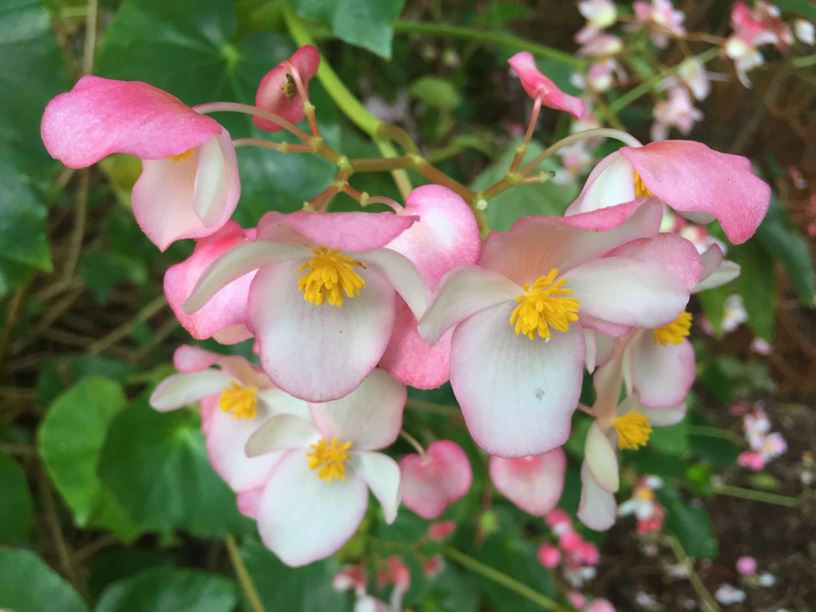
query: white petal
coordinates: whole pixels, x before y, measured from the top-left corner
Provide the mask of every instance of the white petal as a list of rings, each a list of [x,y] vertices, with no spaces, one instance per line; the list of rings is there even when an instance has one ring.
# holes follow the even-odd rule
[[[614,495],[600,487],[593,477],[588,465],[584,462],[581,469],[581,478],[582,490],[577,515],[583,524],[595,530],[602,531],[609,529],[615,523],[616,511],[616,504]]]
[[[271,414],[291,414],[309,420],[310,416],[308,402],[294,397],[282,390],[275,387],[261,390],[257,393],[257,399],[269,408]]]
[[[202,371],[172,375],[160,383],[153,392],[149,401],[152,407],[158,411],[164,412],[180,408],[200,400],[207,396],[218,393],[228,386],[232,378],[226,374],[213,369],[207,369]]]
[[[685,416],[687,410],[685,402],[677,406],[665,408],[651,408],[641,407],[641,410],[648,419],[651,425],[658,427],[669,426],[677,424],[681,422]]]
[[[386,523],[390,524],[395,520],[401,497],[400,476],[400,470],[398,464],[390,457],[380,452],[350,452],[350,461],[355,470],[361,475],[382,507]]]
[[[280,450],[303,449],[305,453],[311,444],[320,439],[320,434],[310,421],[290,414],[281,414],[272,417],[256,430],[246,443],[246,455],[252,457]]]
[[[198,162],[195,180],[193,198],[193,208],[196,214],[207,227],[211,227],[217,224],[222,216],[222,206],[226,189],[226,179],[225,175],[227,163],[218,136],[213,136],[198,148]]]
[[[377,267],[385,278],[390,282],[399,295],[403,298],[413,314],[417,319],[421,318],[428,306],[429,298],[429,291],[419,272],[408,258],[395,251],[385,248],[358,254],[357,257],[362,261]]]
[[[609,440],[596,421],[592,425],[588,432],[585,444],[585,461],[592,473],[599,486],[612,493],[616,492],[619,487],[619,474],[617,456],[616,452]]]

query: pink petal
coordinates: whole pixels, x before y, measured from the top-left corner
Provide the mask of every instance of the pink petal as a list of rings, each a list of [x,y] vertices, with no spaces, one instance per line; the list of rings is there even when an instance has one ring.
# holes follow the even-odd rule
[[[132,194],[134,216],[139,226],[152,242],[164,251],[175,240],[186,238],[198,238],[211,235],[226,223],[234,211],[240,196],[240,182],[234,148],[226,129],[216,136],[212,136],[183,160],[161,159],[144,161],[142,174],[134,186]]]
[[[381,248],[411,226],[419,218],[409,215],[398,215],[388,212],[375,213],[357,212],[309,212],[303,211],[287,214],[272,211],[264,215],[258,226],[259,238],[275,241],[288,241],[297,240],[329,248],[334,248],[349,252],[359,252]]]
[[[562,449],[557,448],[544,454],[513,458],[505,458],[494,456],[490,458],[489,469],[490,477],[497,490],[525,512],[537,516],[544,516],[556,506],[562,492],[566,467],[566,457]]]
[[[471,435],[478,445],[491,454],[513,457],[544,453],[563,444],[569,436],[571,416],[576,407],[580,393],[584,358],[584,339],[580,327],[574,325],[566,332],[554,332],[550,342],[537,338],[531,342],[526,336],[516,334],[508,320],[514,304],[506,304],[483,310],[457,326],[453,336],[451,356],[451,383]]]
[[[408,393],[404,385],[396,381],[383,371],[376,368],[349,394],[339,399],[323,403],[310,405],[310,410],[314,423],[325,439],[335,437],[341,441],[352,441],[352,450],[374,450],[386,447],[393,443],[397,438],[402,425],[402,416]]]
[[[572,268],[602,255],[629,241],[657,235],[662,215],[662,208],[658,203],[646,201],[642,206],[640,201],[567,217],[524,217],[515,222],[509,231],[491,233],[486,240],[480,265],[500,273],[521,285],[532,282],[556,267],[562,275]]]
[[[385,350],[394,322],[394,290],[375,270],[359,270],[366,284],[360,294],[337,307],[326,304],[318,306],[306,301],[298,288],[298,262],[287,261],[260,269],[250,289],[249,317],[257,339],[262,367],[274,384],[296,397],[315,402],[324,402],[342,397],[354,390],[374,368]]]
[[[173,359],[174,365],[178,371],[184,373],[201,371],[214,365],[218,365],[229,376],[248,386],[255,386],[261,389],[266,389],[271,386],[269,379],[255,366],[240,355],[224,355],[208,351],[192,345],[182,345],[176,349]]]
[[[255,272],[249,272],[223,287],[199,310],[193,314],[186,313],[181,307],[190,296],[196,284],[207,269],[222,256],[245,241],[245,234],[237,223],[229,221],[220,231],[197,242],[193,254],[186,260],[169,268],[164,276],[164,291],[168,302],[181,325],[196,339],[206,339],[221,331],[238,326],[244,327],[244,333],[234,335],[237,342],[251,337],[246,329],[248,292]]]
[[[180,345],[175,351],[173,357],[173,362],[174,366],[179,372],[184,373],[200,371],[210,367],[217,362],[221,355],[201,348],[193,345]]]
[[[448,189],[437,185],[426,185],[413,190],[406,201],[405,213],[418,215],[420,220],[389,243],[386,247],[408,257],[418,269],[428,287],[434,291],[446,273],[460,266],[475,264],[481,252],[481,243],[478,225],[470,208],[461,197]],[[424,389],[434,388],[444,383],[449,378],[450,334],[434,345],[428,344],[418,333],[416,319],[398,299],[396,321],[393,334],[380,365],[405,384]]]
[[[578,119],[582,118],[585,112],[584,103],[579,99],[567,94],[560,90],[554,82],[540,72],[531,53],[522,51],[511,57],[508,62],[517,74],[525,91],[534,99],[540,99],[542,104],[547,107],[568,112]]]
[[[320,60],[319,50],[309,44],[298,49],[292,56],[269,71],[260,82],[256,95],[256,106],[277,115],[290,122],[296,123],[304,117],[303,105],[305,101],[296,89],[290,98],[286,92],[291,90],[294,85],[294,81],[289,81],[291,74],[289,64],[296,69],[304,86],[308,91],[308,84],[317,72]],[[252,120],[258,128],[270,132],[283,129],[276,124],[256,117]]]
[[[658,264],[680,282],[687,290],[691,290],[698,282],[702,276],[703,266],[701,258],[693,244],[680,236],[673,234],[662,234],[652,238],[646,238],[630,242],[610,252],[608,256],[628,258],[643,262],[652,262]]]
[[[616,513],[616,502],[613,494],[605,490],[596,482],[588,465],[584,462],[581,469],[581,478],[582,490],[577,515],[583,524],[592,529],[602,531],[609,529],[615,523]]]
[[[634,166],[646,185],[655,195],[680,213],[706,213],[717,219],[730,240],[735,243],[743,243],[754,234],[768,210],[770,199],[770,187],[753,173],[749,160],[744,157],[717,152],[699,142],[676,140],[669,140],[652,143],[640,148],[623,147],[619,152]]]
[[[257,488],[240,491],[236,497],[236,502],[239,512],[245,516],[254,520],[257,519],[258,508],[262,495],[264,487],[257,487]]]
[[[155,160],[181,154],[200,145],[210,137],[221,133],[222,127],[212,118],[201,115],[168,93],[142,82],[110,80],[94,76],[84,76],[75,85],[71,91],[58,95],[49,102],[44,112],[41,127],[41,135],[47,149],[52,156],[72,168],[86,167],[113,153],[126,153],[147,160]]]
[[[694,287],[692,293],[697,293],[726,284],[737,278],[742,270],[735,262],[724,260],[722,251],[718,245],[714,244],[701,254],[701,258],[703,265],[703,269],[700,282]]]
[[[402,458],[399,463],[402,476],[403,502],[411,511],[428,520],[433,520],[440,516],[448,506],[464,496],[470,488],[472,481],[472,470],[466,454],[457,443],[446,440],[437,440],[428,447],[424,455],[409,454]]]
[[[301,566],[329,556],[335,552],[353,535],[363,518],[368,504],[368,491],[365,481],[353,470],[347,470],[345,480],[322,481],[308,465],[305,451],[294,450],[286,453],[273,469],[266,486],[257,512],[259,532],[264,543],[288,566]]]
[[[679,344],[660,344],[654,337],[652,330],[644,330],[638,338],[634,339],[629,354],[632,385],[637,392],[643,405],[647,407],[673,407],[684,401],[694,381],[696,373],[695,355],[691,343],[686,340]]]
[[[400,502],[401,494],[401,478],[399,466],[392,458],[382,453],[364,451],[350,453],[350,464],[363,478],[382,507],[384,518],[387,524],[391,524],[395,520]]]
[[[617,454],[609,439],[599,426],[596,420],[588,430],[584,451],[584,459],[598,485],[605,490],[614,493],[619,489],[619,475]]]

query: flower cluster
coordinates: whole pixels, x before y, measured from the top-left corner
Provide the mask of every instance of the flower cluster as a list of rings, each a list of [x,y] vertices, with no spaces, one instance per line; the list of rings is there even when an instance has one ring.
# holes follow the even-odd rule
[[[762,471],[767,463],[785,453],[787,449],[787,443],[780,432],[770,432],[771,424],[760,402],[754,405],[752,410],[743,416],[743,422],[745,437],[751,450],[741,452],[738,457],[738,464],[753,471]]]
[[[585,440],[580,519],[594,529],[607,529],[615,519],[619,454],[647,445],[652,429],[682,420],[696,365],[688,338],[692,319],[686,308],[692,293],[731,280],[738,272],[715,242],[699,249],[679,233],[661,232],[666,209],[700,224],[717,220],[730,241],[740,244],[752,236],[768,208],[770,192],[745,159],[690,141],[664,141],[643,145],[627,134],[605,130],[587,131],[587,139],[612,135],[626,144],[597,163],[580,194],[562,216],[524,216],[503,233],[480,228],[473,210],[485,207],[488,190],[469,201],[447,186],[431,184],[413,189],[403,204],[357,192],[347,183],[356,163],[328,147],[320,136],[307,86],[320,61],[316,49],[306,46],[267,73],[258,88],[255,107],[221,102],[192,108],[148,84],[83,77],[72,90],[51,100],[42,119],[42,137],[50,153],[72,168],[85,167],[114,152],[141,157],[143,171],[132,192],[135,221],[162,251],[179,239],[196,239],[193,255],[168,269],[163,283],[168,303],[192,338],[230,344],[252,339],[253,360],[182,345],[175,353],[176,372],[155,389],[150,402],[160,412],[198,403],[212,466],[236,493],[240,511],[256,520],[263,542],[287,564],[302,565],[333,554],[357,531],[373,493],[387,523],[394,520],[401,502],[421,516],[433,520],[469,490],[472,478],[469,457],[455,442],[440,440],[418,450],[398,463],[384,451],[400,436],[408,386],[429,390],[450,381],[471,438],[491,456],[489,474],[497,490],[528,513],[549,517],[560,496],[567,461],[564,452],[586,373],[592,374],[597,397],[592,406],[579,406],[594,419]],[[251,228],[231,220],[241,192],[235,147],[258,144],[277,151],[321,154],[338,166],[338,178],[322,196],[297,213],[268,212]],[[563,92],[537,68],[530,53],[519,53],[509,61],[534,103],[528,134],[509,173],[529,174],[541,160],[518,167],[542,107],[566,111],[581,120],[585,103]],[[286,130],[304,142],[295,144],[247,139],[235,141],[207,112],[239,111],[251,114],[259,131]],[[682,27],[663,1],[638,10],[638,18],[657,39]],[[571,530],[559,542],[570,566],[592,567],[598,551]],[[331,197],[342,190],[362,204],[386,203],[391,211],[327,212]],[[610,17],[596,17],[596,37]],[[294,124],[306,118],[311,137]]]

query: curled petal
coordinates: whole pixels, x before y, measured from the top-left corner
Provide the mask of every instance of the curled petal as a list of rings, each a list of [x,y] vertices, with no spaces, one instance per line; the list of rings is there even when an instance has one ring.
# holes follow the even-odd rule
[[[417,270],[409,259],[397,252],[389,249],[378,249],[360,254],[359,258],[362,262],[375,266],[390,283],[408,306],[415,317],[420,317],[425,313],[429,301],[428,288]]]
[[[577,515],[583,524],[595,530],[602,531],[609,529],[615,523],[616,511],[616,503],[614,495],[601,487],[595,480],[589,467],[585,462],[580,470],[582,489]]]
[[[297,88],[291,72],[294,67],[304,87],[308,87],[308,83],[316,74],[320,60],[319,52],[314,46],[306,45],[297,50],[292,56],[269,71],[260,82],[256,95],[256,106],[275,114],[292,123],[296,123],[304,117],[304,100]],[[256,117],[252,120],[258,128],[270,132],[282,129],[279,125]]]
[[[222,391],[233,380],[228,375],[213,369],[206,369],[199,372],[185,373],[172,375],[161,382],[152,393],[149,400],[152,407],[161,413],[177,409],[201,400],[205,397]]]
[[[585,444],[585,462],[591,471],[595,480],[600,487],[611,493],[617,492],[619,485],[619,479],[617,455],[609,439],[601,429],[596,420],[589,429]]]
[[[631,381],[634,388],[638,393],[643,406],[658,408],[676,406],[685,400],[695,379],[696,369],[694,350],[690,342],[686,340],[678,344],[661,344],[657,342],[651,330],[644,330],[633,342],[631,349],[627,352],[630,362]]]
[[[308,449],[310,445],[321,437],[319,432],[309,420],[290,414],[279,414],[270,418],[249,437],[245,445],[245,450],[248,457],[255,457],[265,454],[283,450],[302,449]]]
[[[531,53],[523,51],[511,57],[508,62],[518,75],[525,90],[533,99],[539,99],[543,105],[551,108],[568,112],[578,119],[582,118],[585,113],[584,103],[579,99],[565,93],[551,80],[540,72]]]

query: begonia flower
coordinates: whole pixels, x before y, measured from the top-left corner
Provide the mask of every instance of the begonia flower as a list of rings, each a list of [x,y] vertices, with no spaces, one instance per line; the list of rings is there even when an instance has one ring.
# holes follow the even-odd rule
[[[474,264],[481,254],[481,242],[479,228],[472,210],[461,197],[445,187],[434,185],[426,185],[414,189],[406,200],[404,213],[418,217],[418,221],[384,246],[407,257],[416,267],[429,290],[435,291],[446,273],[460,266]],[[418,333],[417,320],[403,299],[397,297],[396,317],[390,342],[380,362],[380,367],[405,384],[420,389],[436,388],[448,380],[450,369],[450,343],[452,332],[447,333],[435,345],[429,345]]]
[[[561,553],[558,547],[548,543],[544,543],[539,546],[537,553],[537,559],[542,566],[548,569],[553,569],[559,565],[561,558]]]
[[[642,477],[635,487],[631,498],[620,505],[617,510],[618,516],[635,515],[637,522],[637,532],[643,534],[659,532],[662,528],[666,513],[665,509],[656,498],[655,490],[662,487],[662,480],[654,476]]]
[[[578,98],[565,93],[550,79],[540,72],[536,65],[534,57],[530,52],[523,51],[515,54],[508,61],[518,76],[524,89],[533,100],[537,100],[545,107],[566,111],[579,119],[583,116],[585,111],[583,102]]]
[[[758,47],[768,44],[773,44],[783,53],[787,50],[787,46],[793,41],[793,36],[789,26],[780,20],[778,10],[764,2],[758,2],[750,9],[745,3],[740,1],[735,3],[732,8],[730,21],[734,34],[727,39],[724,48],[727,56],[735,61],[735,67],[739,79],[746,88],[752,86],[746,74],[758,66],[764,63],[764,58]]]
[[[678,37],[684,36],[686,32],[683,23],[685,16],[682,11],[674,9],[671,0],[652,0],[648,2],[638,0],[633,5],[636,21],[650,29],[652,42],[659,47],[663,48],[668,44],[669,36]]]
[[[310,401],[327,401],[347,395],[375,368],[388,345],[396,317],[395,289],[416,318],[425,311],[428,296],[421,275],[406,257],[384,246],[413,224],[417,217],[390,213],[347,212],[343,213],[304,212],[288,214],[269,212],[260,220],[255,241],[238,245],[221,257],[205,271],[183,309],[190,314],[198,311],[224,287],[253,270],[258,270],[248,291],[248,325],[255,335],[262,367],[276,386],[297,397]]]
[[[710,80],[704,64],[694,56],[683,61],[678,68],[678,75],[680,79],[690,90],[696,100],[701,101],[707,98],[710,92]]]
[[[228,132],[213,119],[198,113],[170,94],[143,82],[110,80],[94,76],[83,76],[70,91],[59,95],[48,103],[42,118],[41,136],[49,153],[70,168],[84,168],[111,154],[123,153],[140,157],[144,168],[132,191],[133,211],[137,222],[148,238],[163,251],[177,239],[206,237],[222,227],[234,211],[240,195],[240,184],[234,148]]]
[[[544,516],[555,507],[561,495],[566,467],[566,456],[559,447],[542,455],[512,458],[491,457],[489,465],[489,475],[496,489],[522,510],[534,516]]]
[[[165,296],[178,321],[195,339],[202,340],[212,337],[223,344],[233,344],[251,338],[251,333],[247,326],[247,304],[249,288],[256,272],[252,271],[228,284],[212,297],[204,307],[192,314],[186,313],[182,308],[201,276],[213,262],[237,246],[253,239],[256,234],[255,229],[243,230],[235,221],[229,221],[218,232],[197,241],[193,254],[186,260],[168,268],[164,277],[164,290]]]
[[[656,248],[635,250],[620,257],[606,255],[626,242],[655,235],[660,225],[661,209],[658,203],[633,203],[571,217],[529,217],[518,220],[508,232],[490,234],[478,266],[464,266],[448,274],[418,328],[429,343],[441,337],[447,330],[455,327],[451,347],[451,383],[472,437],[487,452],[501,456],[539,455],[563,444],[568,437],[571,415],[577,405],[585,356],[583,327],[624,335],[633,327],[660,327],[675,318],[687,303],[689,289],[697,282],[701,266],[696,250],[686,241],[674,236],[660,236]],[[671,267],[639,258],[660,251],[670,256]]]
[[[367,581],[365,569],[360,565],[346,565],[341,568],[332,580],[332,588],[336,591],[343,592],[348,591],[353,589],[357,597],[362,597],[366,594]]]
[[[650,134],[653,141],[665,139],[668,135],[670,128],[675,127],[682,135],[687,135],[691,130],[696,122],[703,118],[702,112],[694,106],[688,91],[684,86],[674,86],[668,90],[668,99],[659,101],[655,106],[653,110],[655,121],[652,126]]]
[[[256,92],[256,106],[274,114],[292,123],[296,123],[304,118],[304,105],[306,101],[299,90],[296,78],[300,80],[303,87],[308,87],[308,83],[315,75],[319,67],[320,57],[319,51],[313,46],[307,45],[301,47],[289,58],[281,62],[267,73],[262,79]],[[252,121],[260,129],[271,132],[283,129],[277,124],[255,116]]]
[[[400,469],[392,458],[376,451],[392,444],[399,434],[406,397],[406,387],[380,370],[374,370],[354,391],[339,400],[309,405],[311,419],[285,414],[272,416],[250,437],[245,449],[248,457],[259,457],[271,453],[280,455],[266,481],[258,503],[256,515],[262,540],[286,565],[299,566],[327,557],[337,551],[355,532],[367,510],[369,488],[380,503],[386,523],[394,522],[400,501]]]
[[[770,201],[770,186],[754,175],[749,161],[744,157],[718,152],[699,142],[678,140],[666,140],[639,147],[625,146],[602,159],[591,172],[580,194],[564,214],[569,215],[587,212],[649,196],[657,197],[675,211],[697,223],[707,223],[714,219],[718,220],[731,243],[742,243],[753,235],[767,212]]]
[[[464,496],[470,488],[472,481],[472,471],[467,456],[460,446],[450,440],[436,440],[428,447],[423,455],[409,454],[402,458],[399,463],[401,472],[403,501],[404,505],[420,516],[428,520],[436,519],[453,503]]]
[[[582,16],[587,20],[587,24],[575,35],[575,41],[582,44],[597,36],[604,29],[614,24],[617,19],[617,9],[615,4],[610,0],[581,0],[578,4],[578,9]]]
[[[157,386],[150,398],[150,404],[158,411],[163,412],[177,409],[199,401],[202,408],[202,429],[205,435],[208,456],[215,470],[233,490],[238,492],[253,489],[264,484],[278,457],[273,454],[251,459],[244,454],[244,446],[249,438],[267,418],[275,414],[308,415],[307,404],[277,389],[260,370],[239,355],[220,355],[193,346],[183,345],[175,351],[174,362],[179,373],[169,376]]]

